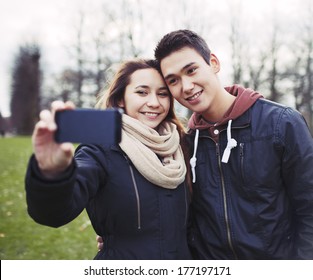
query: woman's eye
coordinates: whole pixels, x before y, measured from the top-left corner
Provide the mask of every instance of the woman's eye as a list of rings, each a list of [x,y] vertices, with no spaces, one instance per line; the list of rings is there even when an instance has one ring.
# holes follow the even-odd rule
[[[168,97],[169,96],[169,92],[160,92],[158,95],[162,97]]]
[[[138,94],[141,95],[147,94],[146,91],[140,90],[139,90],[135,92]]]

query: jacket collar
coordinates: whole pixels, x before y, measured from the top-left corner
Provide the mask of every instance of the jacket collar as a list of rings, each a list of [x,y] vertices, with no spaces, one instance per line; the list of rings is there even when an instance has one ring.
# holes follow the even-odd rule
[[[251,114],[252,116],[251,108],[250,108],[240,116],[232,121],[232,129],[237,129],[246,127],[250,126],[251,120]],[[213,126],[208,129],[203,129],[199,130],[199,137],[210,137],[212,132],[216,129],[218,129],[220,132],[227,129],[227,122],[226,124],[218,125],[211,124]],[[188,132],[189,135],[194,136],[196,130],[192,129],[189,129]]]

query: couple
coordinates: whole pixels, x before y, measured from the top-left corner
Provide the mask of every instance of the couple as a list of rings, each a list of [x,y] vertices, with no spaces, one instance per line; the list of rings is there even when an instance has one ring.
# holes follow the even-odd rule
[[[103,238],[103,249],[98,252],[96,259],[313,259],[313,144],[312,137],[303,118],[297,111],[282,105],[268,101],[255,91],[236,85],[223,89],[217,75],[220,69],[219,60],[209,49],[205,41],[194,32],[187,30],[178,30],[165,35],[158,44],[155,50],[156,61],[145,60],[131,61],[123,63],[105,95],[98,103],[98,107],[119,107],[124,109],[122,141],[118,146],[106,147],[102,145],[80,145],[75,152],[71,143],[57,144],[52,140],[56,127],[52,117],[56,110],[70,109],[74,107],[72,103],[53,102],[51,111],[43,111],[33,133],[34,154],[30,160],[26,176],[26,191],[29,214],[36,222],[55,227],[63,225],[73,220],[86,208],[96,233]],[[174,112],[173,97],[181,104],[194,112],[188,124],[189,132],[185,133]]]

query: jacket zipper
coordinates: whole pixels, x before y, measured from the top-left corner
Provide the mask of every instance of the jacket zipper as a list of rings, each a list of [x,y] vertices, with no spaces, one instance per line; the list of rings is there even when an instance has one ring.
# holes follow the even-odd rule
[[[137,228],[140,229],[141,229],[141,219],[140,202],[138,189],[134,174],[133,169],[131,165],[129,165],[130,170],[132,179],[135,192],[137,204]]]
[[[223,201],[224,215],[227,233],[227,238],[229,246],[236,260],[237,259],[238,259],[236,252],[235,252],[231,236],[230,224],[229,223],[228,210],[226,192],[225,185],[225,181],[222,169],[221,162],[221,158],[219,149],[219,145],[220,144],[216,143],[216,152],[218,159],[218,165],[221,177],[222,189]]]
[[[130,171],[132,180],[135,193],[136,197],[137,209],[137,229],[141,230],[141,216],[140,203],[140,199],[137,185],[133,170],[133,169],[130,162],[129,161],[128,157],[125,154],[124,156],[129,166]]]
[[[187,189],[188,187],[184,181],[185,200],[185,226],[187,226],[188,216],[188,199],[187,195],[188,197]]]
[[[243,169],[244,171],[243,167],[244,153],[244,143],[240,143],[240,166],[241,174],[243,182],[245,182],[244,179],[244,174]]]

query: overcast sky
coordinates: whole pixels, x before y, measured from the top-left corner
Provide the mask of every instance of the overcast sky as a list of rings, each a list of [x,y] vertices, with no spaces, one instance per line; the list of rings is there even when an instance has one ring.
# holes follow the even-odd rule
[[[54,24],[58,25],[57,16],[57,7],[63,2],[59,0],[50,1],[30,0],[25,1],[21,0],[1,0],[0,3],[0,81],[0,110],[3,116],[9,114],[9,91],[12,62],[17,51],[19,44],[36,40],[44,41],[48,44],[54,44],[53,40],[49,39],[55,37],[55,28]]]
[[[87,2],[89,7],[93,5],[96,6],[103,2],[102,0],[0,0],[0,101],[0,112],[4,115],[9,115],[9,101],[10,79],[12,63],[20,45],[34,41],[38,42],[42,48],[42,58],[41,62],[46,69],[61,69],[64,64],[65,51],[65,47],[69,42],[69,25],[74,14],[77,13],[77,7],[80,2]],[[296,0],[241,0],[245,9],[251,9],[251,12],[256,20],[261,16],[265,15],[267,10],[275,4],[281,9],[289,9],[291,13],[294,9],[294,5],[299,2]],[[214,7],[219,11],[225,7],[225,1],[233,1],[231,0],[219,0],[214,2]],[[154,0],[141,0],[145,2],[147,1],[158,2]],[[162,28],[163,22],[158,25]],[[134,2],[140,0],[128,0]],[[169,30],[163,30],[165,34]],[[212,0],[206,0],[211,3]],[[239,0],[232,0],[238,2]]]

